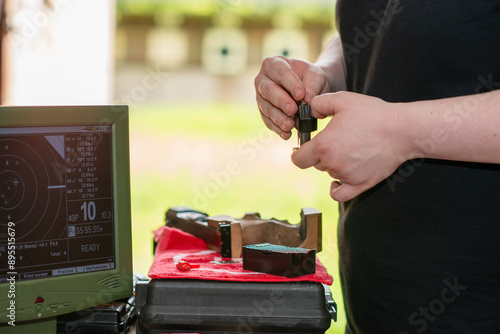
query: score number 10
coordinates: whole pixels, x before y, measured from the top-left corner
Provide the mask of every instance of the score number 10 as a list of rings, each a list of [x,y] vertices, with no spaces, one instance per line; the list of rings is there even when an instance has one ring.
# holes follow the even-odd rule
[[[83,212],[83,220],[86,221],[94,221],[96,217],[97,213],[96,205],[94,201],[84,201],[80,208]],[[112,215],[110,210],[108,211],[105,210],[101,212],[101,219],[111,219]]]

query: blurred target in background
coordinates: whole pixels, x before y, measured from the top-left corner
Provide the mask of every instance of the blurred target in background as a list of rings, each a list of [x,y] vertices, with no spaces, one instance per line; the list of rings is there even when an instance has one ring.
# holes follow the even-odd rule
[[[219,75],[236,75],[242,73],[246,68],[247,64],[248,42],[247,36],[245,32],[239,28],[223,27],[214,27],[206,30],[203,40],[202,49],[202,64],[204,69],[211,73]]]

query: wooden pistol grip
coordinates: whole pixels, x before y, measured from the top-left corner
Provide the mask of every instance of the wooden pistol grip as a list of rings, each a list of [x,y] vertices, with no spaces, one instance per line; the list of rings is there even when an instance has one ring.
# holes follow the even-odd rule
[[[257,217],[250,217],[246,216],[238,221],[241,223],[242,245],[248,245],[260,243],[268,243],[292,247],[299,247],[309,249],[314,249],[319,253],[322,249],[322,219],[321,212],[312,208],[303,208],[301,211],[301,220],[300,224],[291,224],[287,221],[282,221],[273,219],[267,220],[257,219]]]
[[[249,220],[240,220],[242,235],[242,241],[243,245],[249,245],[261,243],[268,243],[293,247],[298,247],[302,242],[300,235],[299,226],[289,224],[288,222],[273,220],[261,221]]]
[[[309,249],[315,249],[318,254],[322,249],[322,213],[314,208],[303,208],[301,212],[301,220],[300,225],[302,229],[301,233],[303,236],[303,242],[299,247]]]
[[[224,223],[229,223],[229,224],[235,221],[235,219],[228,215],[218,215],[214,216],[210,216],[207,218],[207,222],[208,226],[213,227],[211,228],[217,229],[219,228],[219,224]]]
[[[299,247],[309,249],[314,249],[319,253],[322,249],[322,221],[321,212],[312,208],[303,208],[301,211],[301,220],[299,224],[290,224],[287,220],[267,219],[262,219],[258,213],[247,213],[243,218],[235,219],[228,215],[208,216],[205,225],[193,221],[188,224],[196,232],[211,232],[203,238],[211,248],[220,251],[220,233],[218,243],[216,239],[216,235],[220,224],[231,224],[231,257],[236,258],[242,255],[242,246],[263,243],[267,243],[292,247]]]
[[[243,245],[242,236],[242,231],[240,222],[235,222],[231,223],[231,257],[234,258],[238,258],[242,256]]]

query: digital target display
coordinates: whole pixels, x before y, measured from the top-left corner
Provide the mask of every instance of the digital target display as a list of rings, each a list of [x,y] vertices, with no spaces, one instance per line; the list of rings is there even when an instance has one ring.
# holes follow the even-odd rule
[[[16,261],[16,280],[24,280],[111,269],[115,267],[113,219],[112,148],[112,129],[110,125],[89,125],[83,126],[17,127],[0,128],[0,225],[5,232],[12,226],[15,233],[15,245],[8,245],[6,235],[0,234],[0,282],[4,282],[9,271],[6,259],[8,247],[15,247]]]

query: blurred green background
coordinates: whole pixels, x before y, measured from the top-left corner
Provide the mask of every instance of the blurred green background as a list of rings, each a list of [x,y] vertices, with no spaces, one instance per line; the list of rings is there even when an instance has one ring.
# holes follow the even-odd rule
[[[325,42],[334,32],[334,1],[266,1],[236,0],[148,1],[118,0],[117,5],[117,28],[115,90],[116,103],[127,103],[131,110],[130,138],[131,146],[131,175],[134,265],[136,271],[146,273],[152,261],[152,231],[164,224],[164,213],[171,206],[185,205],[212,215],[225,214],[241,218],[245,212],[256,211],[268,218],[285,219],[292,223],[299,223],[301,207],[313,207],[323,212],[323,251],[318,255],[334,278],[331,290],[339,309],[338,323],[333,323],[328,333],[344,333],[345,320],[338,275],[338,258],[336,238],[338,206],[329,196],[330,176],[313,169],[300,170],[291,163],[290,156],[297,143],[296,132],[289,141],[284,141],[265,127],[260,117],[255,100],[254,79],[265,56],[282,55],[314,61]]]

